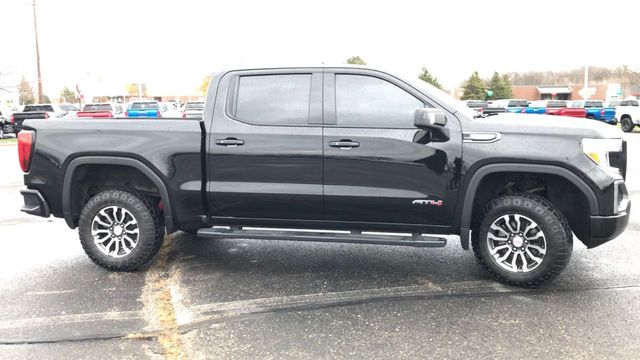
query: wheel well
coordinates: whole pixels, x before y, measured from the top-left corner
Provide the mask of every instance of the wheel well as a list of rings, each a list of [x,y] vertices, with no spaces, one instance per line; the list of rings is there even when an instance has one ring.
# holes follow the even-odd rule
[[[627,114],[625,114],[621,116],[621,120],[626,119],[631,119],[631,116]]]
[[[590,216],[588,199],[579,188],[570,181],[561,176],[549,174],[506,172],[490,173],[482,179],[477,189],[473,203],[472,218],[472,228],[477,228],[478,224],[476,219],[482,208],[491,200],[500,196],[519,193],[532,193],[544,197],[560,210],[567,219],[573,231],[579,239],[588,234],[589,230],[586,220]]]
[[[84,205],[90,198],[102,191],[109,189],[122,189],[132,191],[146,196],[150,198],[155,206],[160,206],[160,191],[150,179],[135,167],[124,165],[98,164],[85,164],[77,167],[71,180],[71,211],[74,216],[74,221],[77,221],[79,215]]]

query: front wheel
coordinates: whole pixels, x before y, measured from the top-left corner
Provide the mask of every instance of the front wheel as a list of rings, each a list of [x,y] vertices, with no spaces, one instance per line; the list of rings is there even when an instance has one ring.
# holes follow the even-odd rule
[[[552,279],[560,273],[568,264],[572,251],[572,234],[566,219],[554,205],[544,198],[530,194],[504,196],[493,200],[484,207],[475,224],[472,238],[474,253],[485,269],[499,281],[512,285],[526,287],[536,286]]]
[[[631,120],[629,117],[625,117],[621,119],[621,129],[625,132],[632,132],[635,126],[635,125]]]
[[[108,190],[97,194],[86,203],[82,210],[78,226],[80,240],[83,248],[90,259],[102,267],[112,271],[133,271],[153,258],[160,248],[164,238],[164,227],[162,226],[160,213],[147,198],[141,195],[119,190]]]

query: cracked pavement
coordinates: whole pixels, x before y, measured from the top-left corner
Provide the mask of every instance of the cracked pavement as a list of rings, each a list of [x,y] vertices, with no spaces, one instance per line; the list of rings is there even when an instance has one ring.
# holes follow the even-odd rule
[[[462,250],[454,236],[447,247],[434,249],[366,245],[303,243],[243,239],[203,240],[181,232],[170,237],[155,262],[140,271],[129,273],[110,273],[94,265],[83,253],[76,232],[67,228],[62,219],[43,219],[20,213],[22,177],[17,162],[16,145],[0,145],[0,338],[0,359],[94,358],[135,359],[191,358],[262,359],[373,358],[567,358],[638,358],[640,351],[640,253],[638,242],[640,215],[633,212],[627,231],[616,240],[590,251],[577,240],[569,267],[552,283],[538,289],[528,290],[503,286],[490,279],[470,252]],[[628,185],[633,202],[640,203],[640,166],[633,161],[640,156],[640,133],[624,134],[629,142]]]

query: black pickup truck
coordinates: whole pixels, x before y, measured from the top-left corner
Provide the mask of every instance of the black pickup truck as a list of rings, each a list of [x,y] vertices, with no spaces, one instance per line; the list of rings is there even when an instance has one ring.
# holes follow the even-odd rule
[[[78,228],[81,245],[93,261],[109,270],[130,271],[151,260],[159,249],[165,233],[181,230],[209,238],[242,238],[442,247],[457,234],[464,249],[472,248],[485,269],[499,280],[517,286],[534,286],[556,277],[570,261],[574,234],[590,249],[621,235],[629,221],[630,205],[624,180],[626,169],[626,145],[619,130],[601,123],[539,115],[501,114],[485,118],[425,82],[404,80],[389,73],[370,69],[344,67],[240,69],[213,74],[202,120],[171,119],[155,121],[119,120],[27,120],[19,137],[19,161],[25,173],[24,211],[33,215],[63,217],[70,228]]]

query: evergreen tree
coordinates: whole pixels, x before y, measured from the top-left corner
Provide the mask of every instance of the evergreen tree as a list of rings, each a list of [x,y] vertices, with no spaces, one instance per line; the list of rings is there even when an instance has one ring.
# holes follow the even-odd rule
[[[503,80],[500,76],[498,72],[494,72],[493,76],[492,76],[487,85],[487,90],[492,91],[491,97],[487,93],[485,97],[486,100],[493,99],[501,99],[505,98],[505,90]]]
[[[512,98],[513,95],[512,90],[512,84],[510,79],[508,75],[504,74],[502,77],[502,81],[503,93],[504,98],[509,99],[507,98]]]
[[[462,100],[475,99],[485,99],[485,86],[484,82],[480,77],[477,71],[474,71],[470,77],[470,78],[466,80],[463,86],[463,93]]]
[[[432,76],[429,72],[426,67],[423,67],[421,72],[419,76],[419,79],[428,83],[442,90],[442,86],[438,81],[436,77]]]

